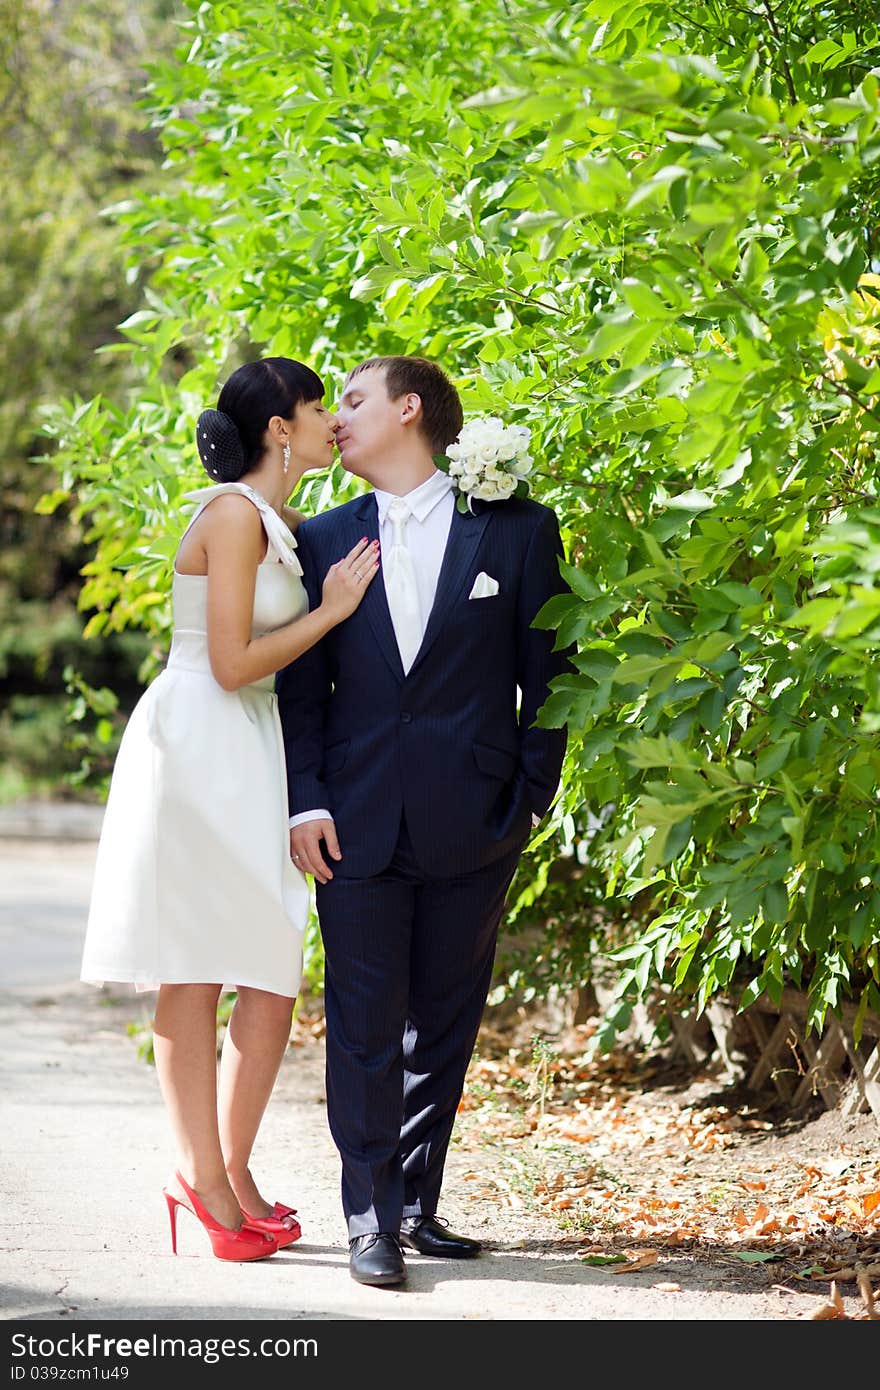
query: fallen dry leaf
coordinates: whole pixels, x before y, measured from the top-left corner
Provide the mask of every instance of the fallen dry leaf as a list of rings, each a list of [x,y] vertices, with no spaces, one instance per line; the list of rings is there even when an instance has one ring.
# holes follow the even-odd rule
[[[833,1282],[831,1286],[830,1302],[822,1305],[810,1315],[810,1320],[848,1320],[840,1293],[837,1284]]]
[[[823,1269],[822,1273],[812,1272],[809,1277],[813,1280],[833,1279],[842,1282],[852,1282],[857,1280],[857,1267],[843,1267],[845,1268]],[[880,1263],[863,1266],[859,1266],[859,1270],[867,1277],[880,1276]]]
[[[629,1251],[625,1252],[627,1260],[625,1264],[618,1265],[609,1272],[616,1274],[627,1272],[633,1272],[651,1266],[659,1260],[659,1252],[655,1249],[646,1249],[639,1251]]]
[[[880,1315],[875,1310],[875,1296],[870,1281],[864,1267],[860,1266],[856,1266],[857,1273],[856,1277],[859,1290],[866,1308],[866,1315],[869,1320],[880,1320]]]

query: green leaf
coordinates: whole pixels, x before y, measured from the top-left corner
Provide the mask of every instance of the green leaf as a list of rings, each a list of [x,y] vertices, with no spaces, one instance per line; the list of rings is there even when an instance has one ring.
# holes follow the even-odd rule
[[[716,505],[713,500],[707,493],[692,489],[669,498],[667,504],[671,508],[694,512],[710,510]]]
[[[597,597],[602,591],[594,579],[583,571],[561,560],[559,564],[560,573],[574,593],[583,599],[588,601]]]
[[[764,891],[762,901],[764,912],[765,920],[772,923],[782,923],[787,920],[789,912],[789,904],[788,893],[784,885],[777,883],[771,883]]]
[[[825,38],[814,43],[803,56],[805,61],[809,63],[823,63],[825,59],[841,51],[838,42],[831,38]]]
[[[817,633],[828,627],[833,619],[838,615],[843,605],[842,599],[821,598],[808,601],[794,614],[786,620],[788,626],[805,628],[811,633]]]
[[[798,737],[793,732],[783,736],[775,743],[761,752],[757,760],[756,769],[756,776],[759,781],[766,781],[773,777],[775,773],[784,767],[789,757],[792,746]]]
[[[633,277],[627,277],[621,283],[621,293],[629,306],[641,319],[667,319],[671,312],[663,300],[655,291],[642,281]]]

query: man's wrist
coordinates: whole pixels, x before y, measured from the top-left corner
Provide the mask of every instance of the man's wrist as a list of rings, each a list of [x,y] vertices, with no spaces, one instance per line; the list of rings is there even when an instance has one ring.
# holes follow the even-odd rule
[[[325,819],[332,821],[333,818],[328,810],[321,808],[296,814],[289,817],[289,828],[292,829],[299,825],[307,823],[312,821]]]

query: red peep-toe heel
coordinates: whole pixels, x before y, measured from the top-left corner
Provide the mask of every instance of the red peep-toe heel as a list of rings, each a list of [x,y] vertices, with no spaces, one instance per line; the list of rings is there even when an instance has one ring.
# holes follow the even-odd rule
[[[301,1237],[302,1233],[300,1225],[296,1218],[296,1210],[276,1202],[270,1215],[264,1218],[255,1217],[241,1209],[248,1225],[266,1233],[276,1239],[279,1250],[289,1246]]]
[[[174,1176],[189,1200],[183,1199],[167,1189],[163,1189],[168,1209],[171,1229],[172,1252],[177,1254],[176,1223],[178,1206],[188,1210],[197,1218],[209,1236],[214,1256],[218,1258],[233,1261],[246,1261],[266,1258],[279,1248],[279,1243],[271,1232],[261,1229],[254,1229],[247,1220],[238,1230],[224,1226],[214,1218],[180,1174],[176,1172]]]

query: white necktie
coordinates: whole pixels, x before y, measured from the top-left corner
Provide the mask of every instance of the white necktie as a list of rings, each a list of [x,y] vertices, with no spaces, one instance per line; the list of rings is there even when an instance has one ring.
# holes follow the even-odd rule
[[[393,528],[392,546],[389,555],[382,557],[386,595],[404,671],[408,672],[421,645],[422,633],[416,575],[412,557],[405,540],[406,523],[412,512],[403,498],[394,498],[388,508],[387,517]]]

